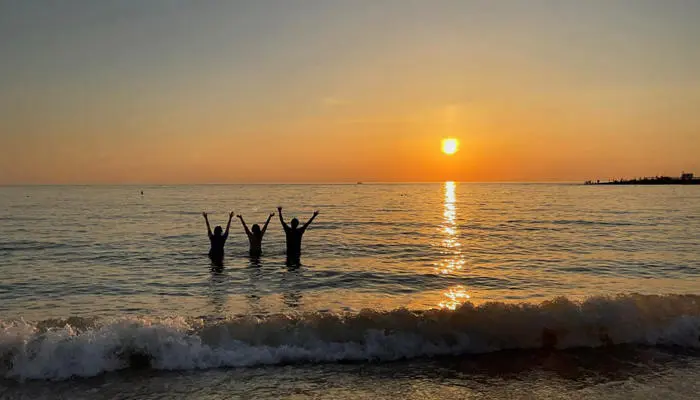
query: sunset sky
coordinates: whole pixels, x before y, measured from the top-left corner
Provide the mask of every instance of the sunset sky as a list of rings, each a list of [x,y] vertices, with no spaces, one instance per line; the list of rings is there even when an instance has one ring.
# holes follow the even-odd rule
[[[700,171],[700,0],[498,1],[397,0],[125,1],[5,1],[0,2],[0,184],[43,183],[176,183],[418,181],[572,181]],[[448,136],[460,139],[459,151],[451,156],[441,153],[441,141]]]

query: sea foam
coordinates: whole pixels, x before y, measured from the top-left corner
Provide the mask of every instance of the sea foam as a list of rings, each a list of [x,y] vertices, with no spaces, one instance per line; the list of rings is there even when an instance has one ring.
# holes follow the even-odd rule
[[[143,367],[165,370],[181,370],[297,363],[388,361],[421,357],[474,354],[508,350],[550,348],[555,349],[596,347],[623,344],[700,349],[700,295],[621,295],[614,297],[593,297],[581,302],[558,298],[538,304],[513,304],[494,302],[477,305],[466,303],[454,310],[411,311],[404,309],[389,311],[366,310],[345,314],[309,313],[261,317],[241,316],[215,321],[182,317],[127,317],[108,320],[77,318],[31,322],[22,320],[0,321],[0,376],[15,380],[36,379],[60,380],[75,377],[88,377],[115,370]]]

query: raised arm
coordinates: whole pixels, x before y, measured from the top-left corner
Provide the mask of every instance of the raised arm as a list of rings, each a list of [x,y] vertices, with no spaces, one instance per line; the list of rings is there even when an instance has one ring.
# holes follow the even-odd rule
[[[285,230],[291,229],[290,228],[285,222],[283,218],[282,211],[282,207],[278,207],[278,213],[279,219],[281,223]]]
[[[205,220],[207,228],[208,236],[211,237],[213,236],[210,226],[210,224],[208,220],[208,216],[206,212],[203,212],[202,214]]]
[[[261,235],[265,235],[263,234],[265,233],[269,223],[272,218],[275,214],[271,212],[261,231]]]
[[[226,229],[224,235],[224,236],[228,236],[231,223],[232,219],[234,215],[234,212],[230,212],[229,217],[229,218]]]
[[[319,213],[318,209],[316,212],[315,210],[311,218],[303,225],[302,229],[305,230],[313,221]]]
[[[244,228],[245,232],[248,236],[251,236],[251,233],[244,220],[242,216],[243,215],[237,215],[237,216],[240,220]]]

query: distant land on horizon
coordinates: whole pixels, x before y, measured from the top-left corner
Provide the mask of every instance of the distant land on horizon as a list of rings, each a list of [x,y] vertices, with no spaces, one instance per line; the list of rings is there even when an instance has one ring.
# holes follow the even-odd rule
[[[596,180],[596,181],[589,180],[584,182],[587,185],[695,185],[700,184],[700,178],[695,177],[693,173],[682,172],[680,176],[676,177],[664,176],[642,177],[627,179],[616,179],[605,181]]]

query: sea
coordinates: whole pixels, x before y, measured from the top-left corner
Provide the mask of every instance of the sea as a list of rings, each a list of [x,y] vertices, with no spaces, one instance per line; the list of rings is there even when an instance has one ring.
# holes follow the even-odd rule
[[[417,184],[102,186],[0,186],[0,398],[5,399],[394,399],[697,399],[700,392],[700,186],[589,186],[572,183],[473,183],[445,182]],[[237,218],[232,223],[222,268],[212,268],[203,210],[214,225],[226,226],[229,212],[241,214],[249,225],[263,222],[282,205],[285,218],[306,222],[315,209],[321,213],[305,232],[300,266],[286,263],[284,231],[275,215],[263,239],[263,256],[250,259],[247,239]]]

